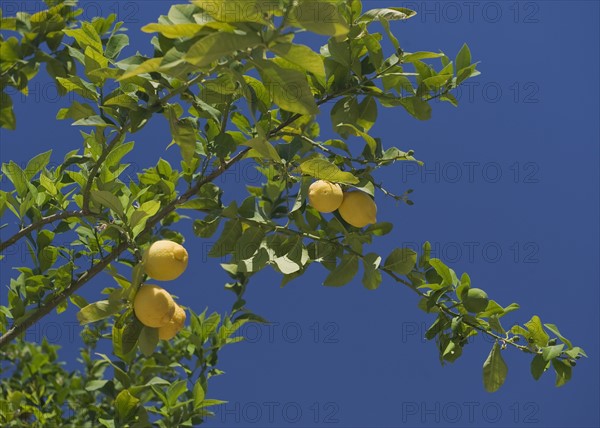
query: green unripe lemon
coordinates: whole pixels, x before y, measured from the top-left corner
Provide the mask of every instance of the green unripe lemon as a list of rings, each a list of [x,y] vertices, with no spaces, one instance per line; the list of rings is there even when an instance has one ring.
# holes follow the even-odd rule
[[[470,288],[462,299],[463,305],[467,311],[474,313],[479,313],[485,311],[488,305],[489,301],[488,296],[486,292],[480,289],[476,288]]]

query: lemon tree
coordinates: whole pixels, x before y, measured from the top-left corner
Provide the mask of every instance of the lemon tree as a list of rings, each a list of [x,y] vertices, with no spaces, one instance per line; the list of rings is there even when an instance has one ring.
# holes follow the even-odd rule
[[[416,12],[396,6],[373,9],[359,0],[194,1],[172,5],[168,13],[144,27],[153,56],[121,54],[129,41],[126,30],[114,15],[85,20],[75,0],[46,0],[47,10],[1,17],[0,126],[11,130],[29,120],[15,115],[12,98],[17,90],[25,94],[36,73],[47,73],[70,103],[55,115],[81,129],[79,150],[39,154],[24,169],[12,160],[2,164],[3,186],[0,195],[3,233],[0,252],[27,241],[29,259],[23,266],[15,265],[9,283],[2,278],[8,304],[0,307],[0,359],[13,363],[0,380],[0,426],[149,426],[153,414],[160,426],[189,426],[202,423],[220,401],[210,397],[209,379],[222,373],[218,357],[220,349],[243,339],[234,333],[246,322],[265,322],[244,298],[253,276],[263,269],[275,269],[285,286],[319,262],[329,271],[323,285],[339,287],[351,282],[362,266],[364,286],[375,291],[384,280],[404,285],[431,323],[425,337],[435,342],[442,362],[455,362],[470,336],[486,335],[495,342],[483,368],[484,386],[491,393],[501,387],[508,372],[502,355],[510,348],[532,358],[531,373],[536,380],[548,369],[555,370],[558,387],[569,380],[576,360],[586,355],[554,326],[533,315],[529,322],[505,330],[503,318],[520,307],[515,303],[502,304],[432,255],[427,242],[418,254],[404,247],[379,255],[376,245],[394,226],[377,217],[377,201],[390,196],[409,203],[408,193],[398,196],[376,179],[378,170],[407,162],[421,165],[410,148],[394,146],[371,135],[380,109],[392,108],[422,122],[431,118],[431,100],[459,104],[452,91],[479,73],[466,44],[455,55],[425,51],[406,52],[394,35],[393,22],[412,18]],[[216,242],[208,255],[226,260],[221,265],[232,279],[226,286],[235,296],[228,314],[202,312],[202,308],[175,302],[168,290],[148,281],[175,281],[190,261],[183,242],[210,239]],[[63,312],[70,304],[79,307],[84,372],[67,372],[58,360],[55,345],[27,343],[22,333],[52,311]],[[163,121],[181,158],[178,166],[159,158],[126,182],[127,158],[141,149],[131,138],[150,122]],[[262,177],[261,186],[247,186],[247,198],[224,205],[217,179],[237,164],[253,165]],[[77,293],[102,271],[116,280],[90,303]],[[45,389],[20,379],[26,368],[40,374]],[[321,139],[320,124],[329,120],[339,138]],[[175,227],[184,216],[193,220],[193,228],[183,235]],[[322,46],[309,46],[302,41],[305,33],[318,34]],[[94,353],[99,343],[110,340],[113,356]],[[320,111],[325,102],[333,107],[327,118]],[[51,156],[62,156],[60,165],[50,165]],[[74,411],[67,418],[63,405]],[[326,13],[308,13],[316,7]]]

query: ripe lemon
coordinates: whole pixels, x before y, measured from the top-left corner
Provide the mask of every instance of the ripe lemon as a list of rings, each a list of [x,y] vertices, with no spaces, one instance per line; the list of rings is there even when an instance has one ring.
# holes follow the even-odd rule
[[[143,262],[145,273],[156,280],[163,281],[173,280],[180,276],[185,270],[188,264],[188,254],[185,248],[181,245],[175,242],[167,240],[161,240],[153,243],[145,252],[143,258]]]
[[[167,291],[162,288],[155,285],[142,285],[138,291],[134,299],[133,308],[136,316],[141,323],[149,327],[157,328],[168,324],[173,316],[177,306],[172,297]]]
[[[173,316],[167,325],[160,327],[158,330],[159,339],[164,340],[170,340],[183,328],[186,317],[185,311],[178,305],[177,305]]]
[[[484,312],[488,305],[489,301],[488,296],[486,292],[480,289],[476,288],[470,288],[467,292],[463,299],[463,305],[469,312],[476,313]]]
[[[373,200],[367,193],[360,191],[351,191],[344,193],[343,201],[338,210],[342,218],[348,223],[356,227],[361,228],[367,225],[376,223],[377,206]]]
[[[343,192],[341,186],[338,184],[323,180],[318,180],[311,184],[309,188],[308,197],[309,203],[318,211],[322,213],[329,213],[334,211],[339,208],[343,200]]]

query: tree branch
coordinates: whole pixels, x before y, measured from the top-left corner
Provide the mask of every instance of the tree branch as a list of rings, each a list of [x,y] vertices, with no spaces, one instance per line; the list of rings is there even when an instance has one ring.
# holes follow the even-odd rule
[[[86,283],[101,272],[123,252],[130,246],[125,242],[114,247],[110,253],[91,268],[83,273],[65,289],[54,295],[20,324],[12,326],[5,334],[0,337],[0,349],[1,349],[26,330],[52,311],[64,300],[78,290]],[[175,210],[177,206],[187,201],[197,193],[203,185],[213,181],[241,159],[252,149],[249,147],[239,152],[208,175],[200,179],[196,184],[167,205],[158,213],[147,221],[146,225],[141,234],[151,231],[154,226],[170,213]],[[284,128],[300,118],[301,114],[294,114],[268,133],[268,138],[272,138]],[[341,95],[339,94],[331,94],[318,101],[316,105],[321,105]],[[121,135],[119,133],[109,145],[116,144]],[[85,186],[89,193],[91,189],[91,183]],[[189,82],[196,81],[200,77],[197,76]],[[107,154],[111,150],[104,150]],[[174,95],[170,94],[165,99]]]
[[[13,326],[0,338],[0,350],[20,334],[24,332],[29,328],[54,309],[64,300],[82,287],[82,286],[101,272],[123,252],[129,247],[129,243],[125,242],[114,247],[110,253],[91,268],[82,274],[65,289],[53,295],[51,299],[46,302],[21,323]],[[145,228],[142,233],[149,232],[160,221],[175,209],[179,205],[187,201],[197,193],[203,185],[214,180],[236,163],[241,160],[250,149],[249,147],[240,152],[203,179],[199,180],[194,186],[167,205],[164,209],[148,220]]]
[[[353,254],[364,260],[364,255],[348,245],[343,244],[335,239],[326,238],[313,234],[307,233],[284,227],[260,223],[250,219],[240,218],[244,222],[249,223],[255,226],[267,228],[274,232],[290,236],[298,236],[316,241],[321,241],[336,245]],[[496,334],[492,331],[463,319],[462,322],[480,332],[489,336],[498,341],[512,346],[523,352],[534,354],[541,354],[541,351],[535,351],[526,346],[520,345],[511,340],[507,337],[503,337]],[[378,269],[388,275],[395,281],[404,285],[422,298],[427,298],[427,296],[414,287],[411,283],[405,280],[392,271],[381,266]],[[454,312],[442,304],[436,303],[435,307],[446,314],[452,317],[459,317],[461,314]]]
[[[82,218],[87,214],[82,210],[78,211],[65,211],[44,217],[40,221],[31,224],[22,229],[18,232],[5,241],[0,243],[0,252],[4,251],[7,248],[14,244],[19,240],[30,233],[39,228],[47,224],[60,220],[72,217]]]

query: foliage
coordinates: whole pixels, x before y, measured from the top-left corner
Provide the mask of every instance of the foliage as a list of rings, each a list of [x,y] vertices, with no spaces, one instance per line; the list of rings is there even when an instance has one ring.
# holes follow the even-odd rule
[[[528,323],[505,330],[499,319],[518,308],[514,303],[504,307],[491,299],[483,312],[470,314],[461,302],[472,283],[466,273],[460,277],[440,260],[431,258],[427,242],[420,255],[401,247],[384,256],[365,248],[392,230],[393,225],[384,221],[360,230],[348,224],[337,214],[323,215],[306,203],[308,187],[314,179],[324,179],[375,195],[389,196],[409,204],[410,189],[398,197],[376,180],[377,170],[401,162],[418,162],[412,150],[389,147],[369,133],[381,108],[401,108],[419,121],[431,118],[430,100],[437,99],[457,105],[451,90],[478,74],[466,44],[453,59],[440,52],[404,52],[390,29],[390,21],[409,19],[415,12],[396,7],[363,11],[360,0],[228,1],[239,13],[226,13],[225,1],[196,1],[171,7],[169,14],[142,28],[153,36],[154,56],[121,57],[129,39],[114,15],[79,22],[75,1],[47,1],[48,11],[2,18],[0,81],[2,93],[1,126],[13,130],[17,123],[7,89],[13,86],[23,93],[43,62],[63,92],[77,95],[71,104],[55,116],[81,127],[82,149],[67,153],[58,167],[49,167],[51,152],[42,153],[22,168],[12,160],[1,167],[12,188],[0,191],[0,212],[5,223],[16,223],[19,229],[0,245],[0,251],[25,240],[32,263],[17,268],[18,275],[10,280],[7,306],[0,307],[0,356],[14,367],[2,373],[1,415],[3,427],[32,422],[84,427],[98,422],[106,426],[187,426],[200,423],[218,401],[205,399],[209,378],[222,373],[215,367],[220,347],[242,339],[231,335],[246,321],[264,321],[248,309],[243,295],[253,275],[268,266],[282,275],[281,287],[303,274],[315,262],[330,270],[323,285],[340,287],[353,280],[362,265],[364,287],[375,291],[386,276],[418,294],[419,307],[436,318],[425,336],[437,344],[441,363],[456,361],[471,335],[485,334],[496,339],[483,368],[485,389],[495,392],[508,374],[501,351],[509,346],[532,355],[532,374],[536,380],[552,364],[560,386],[570,379],[572,367],[585,351],[572,345],[553,324],[543,324],[536,315]],[[225,287],[236,294],[231,315],[192,316],[191,323],[175,341],[158,344],[157,336],[147,332],[132,313],[131,302],[145,278],[140,262],[143,250],[157,238],[183,242],[185,238],[175,227],[182,218],[193,218],[193,234],[199,239],[216,239],[209,256],[226,259],[222,266],[232,279]],[[78,306],[85,346],[80,353],[85,372],[68,372],[59,365],[55,346],[26,343],[18,335],[53,310],[62,313],[70,303]],[[181,154],[180,166],[159,159],[127,182],[125,158],[137,148],[129,138],[157,116],[163,117]],[[215,179],[239,162],[253,162],[263,178],[262,187],[247,186],[248,198],[225,205]],[[91,303],[75,293],[101,271],[109,273],[117,284],[102,291],[106,298]],[[319,106],[333,101],[329,119],[340,138],[320,141]],[[304,31],[319,34],[326,41],[319,52],[300,42]],[[111,339],[114,357],[94,353],[97,341]],[[384,53],[384,38],[395,49]]]
[[[10,369],[2,374],[0,400],[0,422],[3,427],[16,427],[34,423],[38,426],[55,426],[79,428],[99,426],[96,421],[105,427],[126,426],[147,426],[150,420],[163,427],[199,425],[207,417],[212,416],[211,408],[225,402],[207,397],[208,380],[223,373],[217,368],[219,351],[223,346],[243,340],[236,332],[248,319],[232,320],[232,316],[222,317],[216,313],[207,316],[206,311],[199,315],[192,314],[191,327],[156,352],[149,355],[130,353],[127,359],[112,360],[106,355],[94,352],[97,342],[110,334],[110,327],[106,321],[85,328],[82,332],[84,343],[79,360],[84,370],[67,371],[58,363],[57,346],[48,344],[45,339],[41,345],[18,340],[8,345],[0,353],[0,362],[10,362]]]

